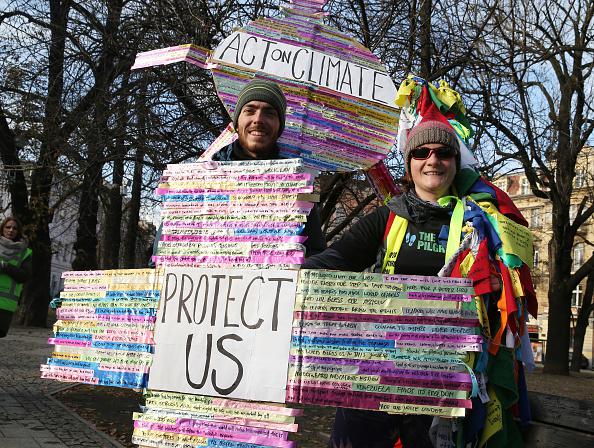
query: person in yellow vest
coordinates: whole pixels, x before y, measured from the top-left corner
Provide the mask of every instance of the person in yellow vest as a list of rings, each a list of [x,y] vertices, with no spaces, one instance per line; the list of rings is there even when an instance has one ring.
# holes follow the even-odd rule
[[[407,174],[405,178],[405,192],[361,219],[339,240],[323,252],[308,258],[301,267],[307,269],[327,269],[357,271],[367,270],[393,274],[436,275],[444,265],[446,250],[438,241],[442,227],[449,226],[455,200],[447,201],[446,197],[453,194],[452,185],[457,172],[460,168],[460,148],[456,133],[448,124],[435,120],[424,120],[412,129],[408,135],[404,152]],[[392,415],[382,412],[338,408],[336,415],[329,447],[348,446],[354,448],[392,448],[399,438],[404,448],[423,447],[432,447],[428,434],[433,417],[417,415]]]
[[[22,235],[22,226],[19,220],[14,217],[7,217],[0,224],[0,337],[6,337],[13,314],[17,307],[24,283],[30,279],[32,271],[32,266],[31,259],[32,251],[28,247],[28,242]]]

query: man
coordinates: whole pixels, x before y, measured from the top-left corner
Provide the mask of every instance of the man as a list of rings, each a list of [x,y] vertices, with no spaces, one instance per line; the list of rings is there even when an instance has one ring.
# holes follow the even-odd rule
[[[233,122],[238,138],[233,144],[229,145],[213,155],[212,160],[219,161],[269,160],[280,158],[277,142],[285,127],[286,99],[282,91],[276,83],[264,80],[254,79],[243,88],[238,97],[233,118]],[[304,243],[306,251],[305,255],[310,256],[320,252],[326,248],[326,244],[321,227],[321,220],[318,208],[314,205],[308,217],[303,233],[308,238]],[[153,255],[156,253],[162,230],[161,226],[157,233],[153,247]],[[154,266],[151,260],[148,265]]]
[[[212,160],[221,161],[268,160],[280,158],[277,142],[285,127],[286,99],[280,87],[274,82],[258,79],[254,79],[247,84],[239,94],[233,118],[233,123],[239,138],[235,142],[214,154]],[[309,215],[303,234],[308,237],[304,244],[306,249],[306,256],[311,256],[324,250],[326,245],[321,226],[321,221],[318,208],[314,206]]]

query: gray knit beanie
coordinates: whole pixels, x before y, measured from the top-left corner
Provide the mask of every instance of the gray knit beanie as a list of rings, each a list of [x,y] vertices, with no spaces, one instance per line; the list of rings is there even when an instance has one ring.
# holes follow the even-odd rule
[[[450,147],[456,149],[456,162],[458,170],[460,166],[460,149],[457,134],[451,126],[440,121],[434,120],[424,120],[411,129],[408,134],[404,152],[407,170],[410,171],[410,150],[420,147],[426,144],[442,144]]]
[[[259,79],[254,79],[247,84],[242,90],[238,96],[233,118],[233,124],[236,130],[239,116],[243,107],[250,101],[262,101],[268,103],[277,111],[280,123],[279,136],[282,134],[285,126],[286,104],[286,99],[280,87],[275,82]]]

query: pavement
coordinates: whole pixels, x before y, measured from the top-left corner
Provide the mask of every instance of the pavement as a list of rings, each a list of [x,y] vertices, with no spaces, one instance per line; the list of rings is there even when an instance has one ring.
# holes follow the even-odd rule
[[[62,383],[52,380],[41,379],[39,367],[50,355],[53,347],[46,342],[52,333],[50,329],[20,327],[12,325],[7,337],[0,339],[0,448],[29,448],[90,447],[124,448],[121,444],[106,434],[99,431],[90,423],[84,420],[57,400],[52,395],[76,384]]]

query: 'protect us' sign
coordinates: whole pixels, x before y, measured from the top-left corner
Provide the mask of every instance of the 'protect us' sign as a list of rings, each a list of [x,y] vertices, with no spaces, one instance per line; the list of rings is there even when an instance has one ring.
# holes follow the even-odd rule
[[[165,272],[160,305],[155,330],[155,352],[148,383],[149,389],[263,401],[284,402],[297,272],[288,270],[255,270],[168,268]]]

